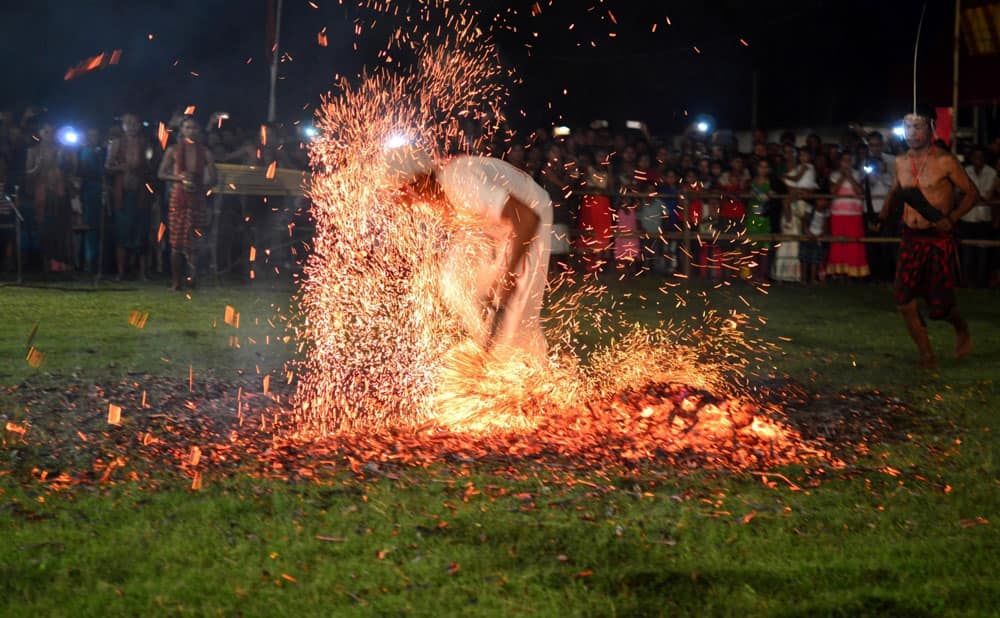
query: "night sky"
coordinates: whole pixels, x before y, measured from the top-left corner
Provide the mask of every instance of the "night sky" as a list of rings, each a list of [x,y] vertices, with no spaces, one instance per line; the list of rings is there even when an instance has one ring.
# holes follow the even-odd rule
[[[596,118],[646,120],[656,133],[686,127],[684,112],[713,114],[723,127],[750,127],[753,73],[758,73],[758,124],[769,127],[829,125],[856,119],[883,121],[899,115],[909,103],[912,47],[921,6],[920,0],[869,2],[854,0],[639,2],[632,0],[555,0],[541,3],[541,15],[531,16],[531,2],[477,2],[485,14],[498,7],[516,6],[518,33],[504,32],[496,37],[503,61],[518,68],[524,83],[515,87],[508,116],[516,120],[524,109],[523,129],[564,121],[575,125]],[[36,0],[15,3],[1,0],[3,25],[1,109],[18,109],[29,102],[43,103],[58,121],[103,123],[127,110],[138,110],[145,119],[156,120],[185,105],[198,105],[200,116],[223,110],[250,126],[264,118],[266,107],[265,0]],[[371,65],[390,28],[390,18],[381,15],[376,31],[354,37],[354,19],[373,17],[373,13],[327,0],[314,0],[316,10],[305,0],[285,0],[282,47],[294,60],[281,64],[278,117],[290,121],[308,118],[337,73],[353,75],[365,64]],[[930,0],[920,57],[925,78],[920,97],[947,103],[951,55],[952,2]],[[66,70],[89,56],[122,48],[121,64],[64,82]],[[329,47],[318,46],[316,33],[326,26]]]

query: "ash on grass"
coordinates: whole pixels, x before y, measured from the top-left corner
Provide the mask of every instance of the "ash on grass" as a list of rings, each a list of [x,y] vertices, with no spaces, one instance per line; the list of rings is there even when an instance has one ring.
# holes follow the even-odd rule
[[[437,463],[472,463],[495,469],[526,465],[561,469],[600,469],[627,474],[647,470],[678,474],[706,468],[739,471],[762,471],[786,464],[813,461],[838,468],[868,453],[868,444],[906,440],[906,429],[918,422],[920,416],[899,401],[873,392],[812,393],[789,380],[754,384],[755,404],[718,399],[709,392],[677,383],[655,383],[588,404],[576,417],[544,419],[532,431],[471,435],[432,427],[395,429],[372,433],[336,436],[310,443],[286,441],[271,420],[283,418],[283,403],[293,388],[279,383],[263,394],[258,379],[225,380],[203,375],[194,383],[138,373],[123,381],[96,386],[76,381],[48,382],[28,380],[6,390],[6,427],[0,445],[0,473],[58,488],[75,485],[127,481],[153,486],[163,483],[190,482],[195,489],[205,479],[241,474],[281,478],[325,478],[347,470],[362,475]],[[784,428],[800,439],[793,442],[761,440],[761,431],[749,432],[750,425]],[[120,425],[107,423],[110,404],[122,407]]]

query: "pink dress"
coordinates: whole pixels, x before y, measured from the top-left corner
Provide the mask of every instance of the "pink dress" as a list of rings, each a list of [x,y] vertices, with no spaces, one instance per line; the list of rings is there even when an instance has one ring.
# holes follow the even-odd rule
[[[613,231],[617,235],[614,244],[614,257],[617,262],[633,262],[638,258],[640,251],[639,227],[637,216],[638,208],[619,208],[616,212],[617,221]],[[620,236],[623,234],[632,234],[632,236]]]
[[[852,186],[848,183],[835,182],[833,177],[830,184],[835,186],[834,195],[843,196],[834,199],[830,213],[830,235],[835,236],[858,238],[864,237],[863,205]],[[863,243],[843,242],[831,242],[826,269],[827,275],[845,275],[856,278],[866,277],[870,275],[866,249]]]

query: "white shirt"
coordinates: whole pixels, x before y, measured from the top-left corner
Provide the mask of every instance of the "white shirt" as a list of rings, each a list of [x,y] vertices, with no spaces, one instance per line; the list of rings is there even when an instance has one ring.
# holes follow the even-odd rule
[[[992,167],[988,165],[984,165],[982,171],[977,174],[973,165],[969,165],[965,169],[970,179],[977,188],[983,200],[989,199],[997,179],[997,171]],[[992,221],[992,207],[986,204],[981,201],[960,219],[969,223],[980,223]]]
[[[794,170],[790,171],[783,179],[785,183],[788,187],[803,189],[809,189],[814,190],[819,188],[816,180],[815,169],[811,163],[807,163],[801,177],[797,180],[791,180],[788,175],[799,171],[798,167]]]
[[[505,347],[526,353],[538,361],[545,361],[546,346],[540,315],[546,284],[552,237],[552,202],[547,192],[526,173],[502,160],[475,156],[458,156],[445,163],[437,172],[437,180],[452,207],[480,216],[484,233],[498,244],[489,248],[473,233],[454,239],[441,283],[441,293],[449,307],[463,322],[468,333],[475,339],[486,340],[490,323],[483,321],[478,299],[507,268],[506,257],[510,249],[510,228],[503,224],[501,216],[508,199],[512,198],[528,206],[540,219],[539,227],[526,252],[514,293],[507,304],[503,319],[496,331],[494,341],[498,351]]]

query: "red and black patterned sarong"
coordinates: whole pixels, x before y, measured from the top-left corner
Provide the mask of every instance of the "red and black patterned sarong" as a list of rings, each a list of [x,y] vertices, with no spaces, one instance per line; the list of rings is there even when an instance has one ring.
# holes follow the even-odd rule
[[[955,261],[955,244],[952,235],[943,235],[935,230],[916,230],[909,228],[904,228],[897,265],[894,287],[895,304],[902,306],[918,298],[924,298],[928,304],[930,319],[945,319],[955,305],[955,292],[957,271]]]
[[[170,199],[168,221],[171,248],[173,252],[186,255],[189,259],[193,259],[197,253],[197,242],[206,219],[204,189],[202,188],[205,162],[204,150],[200,145],[189,143],[182,139],[177,143],[175,155],[175,174],[179,176],[186,172],[186,148],[195,148],[195,168],[189,175],[192,179],[194,190],[186,190],[181,182],[174,183]]]

